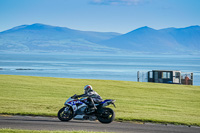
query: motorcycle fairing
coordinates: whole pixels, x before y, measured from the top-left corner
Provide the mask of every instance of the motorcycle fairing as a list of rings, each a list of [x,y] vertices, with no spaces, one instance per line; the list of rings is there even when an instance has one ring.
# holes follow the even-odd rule
[[[114,108],[115,106],[114,102],[117,100],[107,99],[100,103],[100,105],[101,103],[103,107],[106,106],[110,105],[108,104],[113,104]]]

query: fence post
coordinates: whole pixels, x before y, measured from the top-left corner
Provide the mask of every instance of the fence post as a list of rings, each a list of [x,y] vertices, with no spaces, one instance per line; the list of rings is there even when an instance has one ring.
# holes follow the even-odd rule
[[[137,81],[140,82],[139,79],[140,78],[139,75],[139,70],[137,73]]]

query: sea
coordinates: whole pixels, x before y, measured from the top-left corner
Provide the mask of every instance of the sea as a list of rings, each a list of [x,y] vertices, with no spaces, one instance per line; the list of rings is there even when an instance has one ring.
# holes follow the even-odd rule
[[[126,81],[137,81],[137,72],[139,71],[145,73],[152,70],[178,70],[182,72],[193,72],[194,77],[193,84],[200,87],[200,55],[151,55],[145,54],[123,55],[104,55],[99,54],[95,55],[84,54],[69,54],[47,53],[31,53],[33,54],[25,53],[0,53],[0,74],[7,75],[25,75],[29,76],[52,77],[67,78],[90,79],[117,80]]]

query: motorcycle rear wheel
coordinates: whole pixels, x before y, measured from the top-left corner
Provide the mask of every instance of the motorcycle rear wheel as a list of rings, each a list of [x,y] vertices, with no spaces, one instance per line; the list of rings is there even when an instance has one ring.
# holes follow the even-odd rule
[[[99,117],[97,117],[100,122],[103,123],[107,124],[112,122],[114,120],[115,116],[115,112],[110,108],[103,108],[103,110],[101,114],[99,115],[97,116]]]
[[[73,111],[71,107],[69,109],[67,112],[64,112],[64,111],[66,107],[64,107],[59,110],[57,115],[59,120],[64,121],[68,121],[72,119],[73,117]]]

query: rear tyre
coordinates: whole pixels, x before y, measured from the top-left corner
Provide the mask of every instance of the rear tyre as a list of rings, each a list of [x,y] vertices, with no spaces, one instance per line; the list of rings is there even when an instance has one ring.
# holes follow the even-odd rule
[[[103,123],[107,124],[112,122],[113,121],[115,117],[115,113],[114,112],[111,108],[103,108],[103,109],[102,113],[98,116],[98,120],[102,123]]]
[[[57,115],[59,120],[64,121],[68,121],[72,119],[73,117],[73,111],[71,107],[69,108],[67,112],[65,112],[65,108],[67,107],[64,107],[59,110]]]

